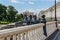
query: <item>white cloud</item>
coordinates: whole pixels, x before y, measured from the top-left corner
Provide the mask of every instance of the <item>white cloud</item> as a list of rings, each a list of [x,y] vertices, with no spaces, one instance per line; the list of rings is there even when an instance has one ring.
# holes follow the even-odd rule
[[[25,4],[25,2],[16,0],[9,0],[13,3]]]
[[[30,0],[33,1],[55,1],[55,0]],[[56,0],[57,1],[60,1],[60,0]]]
[[[36,4],[35,3],[30,1],[30,2],[27,3],[34,5],[32,4]]]
[[[49,1],[55,1],[55,0],[46,0]],[[60,0],[56,0],[57,1],[60,1]]]
[[[19,1],[17,0],[11,0],[12,3],[19,3]]]
[[[38,8],[37,10],[36,8],[36,13],[39,13],[40,11],[44,11],[48,9],[49,8]]]
[[[58,2],[60,2],[60,0],[55,0]]]
[[[47,9],[45,8],[41,8],[36,10],[39,11],[43,10],[43,11]]]

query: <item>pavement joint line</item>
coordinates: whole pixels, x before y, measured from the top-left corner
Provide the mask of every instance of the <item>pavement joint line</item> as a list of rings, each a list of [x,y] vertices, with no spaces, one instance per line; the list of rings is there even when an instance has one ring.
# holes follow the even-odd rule
[[[59,31],[56,36],[55,36],[53,40],[55,40],[59,34],[60,32],[60,31]]]

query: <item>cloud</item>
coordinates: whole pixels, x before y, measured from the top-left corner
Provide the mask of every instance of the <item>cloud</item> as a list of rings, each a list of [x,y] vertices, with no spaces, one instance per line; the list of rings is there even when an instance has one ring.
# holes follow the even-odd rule
[[[31,2],[27,2],[32,5],[36,3],[30,1]]]
[[[41,1],[48,1],[52,2],[53,1],[54,3],[55,0],[40,0]],[[57,2],[59,2],[60,0],[56,0]]]
[[[44,11],[48,9],[49,8],[40,8],[36,9],[36,12],[39,13],[40,11]]]
[[[25,2],[16,0],[9,0],[13,3],[25,4]]]
[[[55,0],[58,2],[60,2],[60,0]]]
[[[56,1],[54,0],[30,0],[33,1]],[[58,1],[60,0],[55,0]]]
[[[19,3],[19,1],[17,0],[11,0],[12,3]]]
[[[48,8],[41,8],[36,10],[39,11],[43,10],[43,11],[47,9]]]

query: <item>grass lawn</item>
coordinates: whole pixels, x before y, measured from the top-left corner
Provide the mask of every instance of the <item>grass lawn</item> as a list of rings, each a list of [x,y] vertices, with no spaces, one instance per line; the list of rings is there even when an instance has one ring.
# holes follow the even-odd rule
[[[0,24],[8,24],[12,22],[1,21],[0,20]]]

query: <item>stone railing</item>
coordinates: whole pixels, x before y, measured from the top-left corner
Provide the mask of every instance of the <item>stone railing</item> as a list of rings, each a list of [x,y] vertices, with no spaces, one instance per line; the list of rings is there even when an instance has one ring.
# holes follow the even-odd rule
[[[44,37],[43,30],[43,25],[45,24],[40,24],[42,23],[38,24],[37,24],[25,26],[14,28],[2,30],[0,30],[0,40],[44,40],[56,30],[57,28],[55,26],[55,22],[48,22],[46,25],[47,30],[46,28],[48,36],[46,37],[45,35]]]
[[[46,30],[47,28],[47,34],[48,36],[52,34],[57,28],[55,22],[48,22],[47,25]]]

